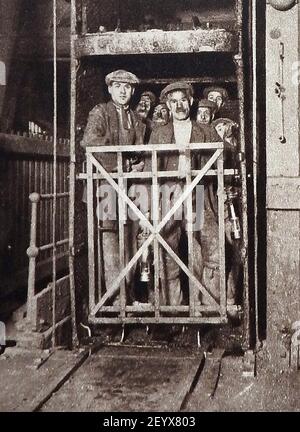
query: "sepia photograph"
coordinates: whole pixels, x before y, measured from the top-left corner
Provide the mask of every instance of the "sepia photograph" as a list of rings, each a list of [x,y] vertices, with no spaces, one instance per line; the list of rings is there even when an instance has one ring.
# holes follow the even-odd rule
[[[126,429],[183,427],[198,430],[206,413],[276,413],[300,411],[300,7],[297,0],[0,0],[0,414],[7,413],[93,413],[96,428]]]

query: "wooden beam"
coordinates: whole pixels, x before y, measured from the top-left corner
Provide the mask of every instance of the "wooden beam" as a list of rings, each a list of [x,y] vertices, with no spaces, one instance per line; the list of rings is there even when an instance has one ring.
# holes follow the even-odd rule
[[[95,55],[115,55],[138,54],[159,54],[211,52],[236,52],[237,46],[237,39],[235,33],[227,31],[223,29],[214,29],[206,30],[201,29],[197,30],[169,31],[158,30],[154,32],[135,32],[123,33],[113,32],[101,34],[94,33],[77,38],[75,46],[76,57]]]

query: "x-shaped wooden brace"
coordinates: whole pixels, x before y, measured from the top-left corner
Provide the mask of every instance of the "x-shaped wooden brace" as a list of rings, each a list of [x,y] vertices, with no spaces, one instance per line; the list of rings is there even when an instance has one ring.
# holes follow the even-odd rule
[[[92,163],[103,176],[106,181],[115,189],[118,194],[128,205],[141,221],[142,220],[149,229],[151,233],[150,235],[119,275],[111,287],[108,289],[99,302],[91,311],[91,315],[95,316],[96,314],[106,302],[109,299],[118,291],[120,283],[142,255],[144,251],[148,248],[154,239],[156,237],[159,242],[190,279],[197,287],[201,293],[205,295],[211,305],[218,307],[220,306],[211,295],[172,249],[160,234],[160,232],[169,220],[175,213],[187,198],[209,169],[220,156],[224,150],[218,148],[214,153],[191,183],[185,190],[181,196],[167,213],[155,229],[150,222],[119,186],[104,168],[101,164],[91,153],[87,153],[87,157],[89,157]]]

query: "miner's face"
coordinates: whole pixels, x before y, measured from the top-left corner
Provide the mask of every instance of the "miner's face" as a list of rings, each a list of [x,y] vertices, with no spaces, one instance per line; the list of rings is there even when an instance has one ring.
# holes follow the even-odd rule
[[[147,118],[151,109],[151,100],[149,96],[143,95],[140,100],[136,108],[136,111],[138,115],[142,118]]]
[[[118,105],[124,106],[129,104],[131,98],[134,93],[134,87],[128,83],[122,82],[112,82],[112,84],[108,87],[108,91],[111,96],[113,102]]]
[[[153,121],[154,121],[158,123],[164,123],[164,124],[168,123],[169,119],[169,113],[168,108],[164,105],[160,104],[156,106],[153,113]]]
[[[167,107],[165,106],[163,106],[160,111],[161,115],[161,118],[166,122],[170,121],[169,120],[169,111]]]
[[[219,111],[220,109],[224,103],[223,96],[220,92],[216,91],[211,91],[213,92],[209,92],[208,96],[208,100],[212,101],[212,102],[216,103]]]
[[[190,107],[192,103],[193,99],[193,98],[188,95],[185,91],[179,90],[178,91],[170,92],[167,96],[167,105],[169,109],[174,120],[180,121],[188,119],[190,115]]]
[[[228,129],[228,125],[224,123],[220,123],[215,127],[216,131],[221,139],[224,140],[224,138]]]
[[[142,103],[143,103],[148,111],[149,112],[151,110],[152,104],[151,98],[147,95],[142,95],[140,101]]]
[[[210,108],[206,107],[198,107],[197,114],[197,122],[200,124],[210,124],[212,120],[212,113]]]

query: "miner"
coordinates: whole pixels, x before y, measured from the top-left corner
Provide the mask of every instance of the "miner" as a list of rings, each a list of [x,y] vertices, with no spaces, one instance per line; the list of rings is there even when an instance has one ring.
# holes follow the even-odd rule
[[[202,129],[196,122],[191,120],[190,115],[191,107],[193,103],[193,87],[187,83],[182,81],[173,83],[164,88],[161,94],[161,100],[165,101],[171,115],[171,121],[164,125],[157,126],[153,131],[150,138],[150,143],[157,144],[162,144],[175,143],[181,146],[183,151],[166,154],[162,154],[159,161],[160,165],[160,169],[170,171],[178,171],[179,175],[177,180],[167,180],[161,189],[168,192],[161,197],[161,217],[164,217],[169,208],[179,199],[183,191],[185,177],[189,169],[184,151],[187,143],[197,143],[205,141],[205,135]],[[161,294],[161,303],[167,305],[180,305],[183,301],[183,293],[180,282],[180,268],[165,250],[161,250],[162,261],[160,267],[160,275],[162,287]],[[180,254],[179,247],[180,238],[186,224],[184,218],[176,218],[175,214],[167,223],[162,231],[162,235],[173,250],[178,256]],[[194,240],[195,268],[200,262],[200,246],[195,237]]]
[[[187,82],[179,82],[168,85],[162,92],[161,99],[165,100],[171,115],[171,121],[166,125],[155,128],[150,138],[150,143],[157,143],[161,144],[174,143],[182,146],[182,152],[164,155],[160,157],[160,169],[179,172],[178,180],[170,180],[166,181],[171,202],[167,205],[162,200],[167,197],[162,194],[161,213],[162,218],[180,197],[184,189],[184,179],[189,169],[184,152],[187,143],[193,143],[209,142],[205,133],[208,127],[215,109],[215,105],[200,102],[200,106],[204,108],[210,107],[208,112],[198,118],[203,123],[193,121],[190,117],[191,107],[193,103],[193,89]],[[218,205],[213,180],[209,177],[205,177],[202,182],[204,186],[204,203],[202,222],[199,226],[194,225],[193,239],[194,257],[194,273],[205,289],[218,301],[220,300],[220,268],[219,245]],[[160,278],[162,287],[162,303],[170,305],[181,305],[183,300],[183,293],[180,281],[180,268],[166,251],[161,251],[162,261]],[[180,238],[186,227],[186,222],[184,218],[180,220],[172,217],[162,231],[162,235],[176,254],[180,254],[179,246]],[[206,154],[204,150],[198,150],[192,159],[192,169],[201,169],[212,153]],[[205,304],[210,304],[206,294],[199,295],[198,300]],[[197,202],[198,196],[193,197],[193,211],[196,203],[196,218],[198,209]],[[221,141],[215,132],[214,141]],[[235,302],[230,292],[230,303]],[[228,231],[228,221],[224,222]]]
[[[139,101],[135,111],[142,118],[151,118],[155,104],[156,104],[156,95],[152,92],[148,90],[142,93]]]
[[[201,127],[204,131],[206,136],[207,142],[213,142],[218,141],[218,135],[215,129],[212,125],[214,118],[218,108],[215,102],[206,99],[202,99],[198,102],[197,106],[196,121]]]
[[[108,87],[108,92],[111,98],[109,102],[96,105],[90,112],[82,143],[83,148],[89,146],[116,145],[126,145],[143,144],[144,139],[145,127],[136,114],[129,106],[139,80],[133,73],[123,70],[117,70],[106,75],[105,81]],[[104,273],[106,288],[107,291],[112,285],[116,277],[121,271],[119,264],[118,223],[117,216],[113,202],[115,199],[115,191],[110,187],[109,198],[112,200],[111,205],[101,207],[101,201],[98,216],[101,223],[103,247]],[[135,242],[127,240],[136,235],[136,224],[126,220],[125,239],[127,238],[125,254],[127,259],[134,254],[134,250]],[[117,172],[117,164],[116,155],[110,154],[98,154],[97,158],[108,172]],[[130,171],[139,171],[143,170],[144,162],[133,154],[128,160],[126,165]],[[101,189],[105,182],[102,182],[100,189],[97,193],[101,196]],[[127,281],[130,286],[132,275]],[[106,193],[108,184],[107,183],[104,188]],[[130,246],[133,250],[129,250]]]
[[[159,125],[166,125],[169,121],[170,117],[169,110],[166,104],[164,103],[159,103],[154,109],[152,121],[152,127],[155,127]]]
[[[139,101],[135,109],[135,111],[137,115],[145,126],[144,141],[144,143],[148,143],[149,139],[152,129],[152,116],[154,107],[156,103],[156,97],[154,93],[150,91],[147,90],[142,93],[140,97]]]
[[[217,109],[215,113],[215,118],[224,117],[228,116],[227,115],[226,106],[229,96],[227,90],[222,87],[212,86],[204,89],[203,94],[204,99],[206,99],[213,102],[217,105]]]

